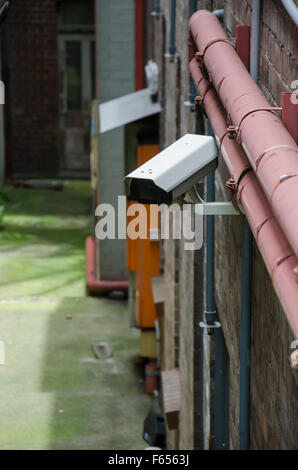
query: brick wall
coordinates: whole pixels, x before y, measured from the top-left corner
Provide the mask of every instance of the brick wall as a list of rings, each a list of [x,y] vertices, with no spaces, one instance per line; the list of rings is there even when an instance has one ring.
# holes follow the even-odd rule
[[[176,345],[176,353],[174,359],[173,352],[169,353],[170,361],[165,360],[165,367],[174,367],[175,362],[180,370],[181,392],[181,403],[179,433],[169,432],[167,436],[168,448],[192,449],[199,446],[199,439],[200,402],[199,398],[200,386],[199,376],[200,330],[198,326],[200,318],[200,294],[199,277],[200,265],[198,256],[193,252],[184,252],[183,241],[179,243],[170,240],[165,242],[165,259],[166,297],[165,314],[166,328],[164,333],[165,341],[165,353]],[[167,58],[164,62],[163,53],[168,52],[170,29],[170,2],[166,0],[161,0],[162,17],[152,20],[153,36],[153,44],[151,48],[152,58],[158,63],[160,70],[160,99],[164,106],[164,111],[161,121],[161,144],[166,147],[187,132],[193,133],[199,131],[198,123],[201,119],[184,104],[189,100],[189,77],[187,36],[188,32],[189,0],[182,0],[177,3],[176,18],[176,48],[177,56],[171,60]],[[207,8],[211,9],[220,8],[224,2],[207,0],[197,2],[198,8]],[[206,371],[210,374],[210,364],[206,362]],[[211,404],[208,400],[205,405],[207,412]],[[163,91],[163,79],[166,83]],[[179,284],[177,299],[177,284]],[[206,342],[210,342],[207,337]]]
[[[291,91],[291,82],[297,80],[298,72],[298,29],[285,10],[280,0],[263,0],[262,5],[262,13],[260,33],[260,58],[259,63],[260,67],[259,74],[260,86],[266,97],[273,103],[280,104],[280,93],[283,91]],[[240,2],[236,0],[229,0],[225,2],[225,26],[228,32],[234,37],[236,24],[250,24],[251,12],[251,0],[243,0]]]
[[[253,264],[251,380],[251,449],[297,449],[297,387],[294,375],[289,366],[290,343],[293,339],[284,314],[256,245],[254,245]],[[180,285],[178,312],[179,349],[178,354],[178,364],[180,368],[182,400],[179,433],[179,445],[172,436],[168,441],[170,446],[178,445],[182,448],[198,447],[200,437],[199,430],[200,410],[199,403],[200,385],[199,374],[200,370],[199,353],[202,347],[204,355],[204,448],[212,447],[213,427],[213,393],[214,339],[203,333],[203,342],[200,341],[198,324],[201,296],[199,281],[200,265],[198,255],[193,257],[194,269],[189,266],[189,257],[180,251],[180,255],[174,259],[179,272],[177,281]],[[230,373],[229,384],[230,394],[229,421],[231,449],[239,449],[240,347],[240,300],[242,225],[243,217],[216,216],[215,287],[216,302],[230,361]],[[280,103],[279,92],[290,90],[291,81],[297,79],[297,48],[298,44],[297,31],[278,0],[263,0],[260,53],[260,87],[272,103]],[[195,124],[199,117],[183,105],[188,98],[189,82],[187,55],[187,23],[189,1],[177,1],[176,42],[178,57],[165,63],[166,77],[166,93],[164,119],[161,123],[163,141],[166,146],[185,133],[199,131]],[[251,0],[226,0],[224,4],[225,12],[225,28],[230,35],[234,37],[236,24],[251,24]],[[159,63],[162,71],[162,45],[164,39],[167,49],[170,28],[169,13],[170,2],[163,0],[160,5],[165,16],[159,20],[155,19],[152,50],[154,59]],[[173,336],[176,306],[172,301],[175,297],[173,277],[177,275],[177,269],[173,269],[174,243],[169,241],[164,253],[171,258],[169,272],[165,261],[165,269],[168,279],[166,311]],[[216,200],[229,200],[229,195],[224,188],[224,183],[230,174],[221,160],[216,179]],[[198,9],[210,9],[221,8],[223,2],[197,1]],[[194,310],[190,314],[191,304]],[[190,334],[190,323],[193,330]]]
[[[251,370],[251,449],[297,449],[298,390],[293,373],[289,366],[290,343],[293,339],[281,306],[272,286],[270,279],[256,245],[254,245],[253,266],[252,331]],[[239,313],[240,309],[241,231],[242,221],[238,218],[216,218],[216,289],[217,305],[221,319],[231,363],[230,372],[230,440],[231,448],[235,449],[239,447],[239,364],[240,345],[239,341],[240,323]],[[260,86],[268,99],[273,103],[280,103],[280,91],[290,91],[290,82],[297,78],[298,39],[297,30],[278,0],[263,0],[260,47]],[[225,25],[228,32],[234,36],[236,24],[249,24],[251,15],[251,1],[243,1],[227,0],[225,4]],[[226,197],[221,190],[225,176],[217,174],[217,199]]]
[[[13,159],[13,173],[32,176],[39,175],[55,175],[58,169],[58,156],[57,152],[58,138],[58,79],[56,34],[57,36],[56,13],[56,0],[43,0],[42,2],[34,0],[14,0],[8,18],[8,33],[9,93],[7,106],[10,106],[10,118],[9,127],[11,147],[9,156]]]

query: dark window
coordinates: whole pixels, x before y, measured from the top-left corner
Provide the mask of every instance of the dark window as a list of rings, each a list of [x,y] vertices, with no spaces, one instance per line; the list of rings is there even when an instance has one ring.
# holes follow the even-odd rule
[[[81,110],[82,106],[82,76],[81,53],[81,41],[66,41],[66,65],[67,87],[67,106],[68,110]]]
[[[94,26],[94,4],[93,0],[65,0],[60,3],[58,7],[59,19],[60,24],[66,26],[74,25],[83,26]]]

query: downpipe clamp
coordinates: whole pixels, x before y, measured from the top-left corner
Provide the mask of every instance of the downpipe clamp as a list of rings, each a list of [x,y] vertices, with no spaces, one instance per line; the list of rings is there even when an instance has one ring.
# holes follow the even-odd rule
[[[205,321],[203,321],[199,322],[199,324],[200,328],[207,329],[207,333],[208,335],[212,335],[214,333],[214,329],[222,328],[220,327],[222,326],[220,322],[215,320],[216,317],[217,319],[217,312],[215,311],[205,311],[204,314],[205,317]]]

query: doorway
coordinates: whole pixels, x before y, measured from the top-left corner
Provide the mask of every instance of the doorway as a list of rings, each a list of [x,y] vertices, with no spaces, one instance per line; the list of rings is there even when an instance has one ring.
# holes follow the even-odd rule
[[[88,175],[90,170],[90,123],[91,103],[95,96],[95,49],[94,26],[94,12],[93,1],[67,1],[61,2],[58,6],[58,38],[59,72],[59,140],[60,174]]]

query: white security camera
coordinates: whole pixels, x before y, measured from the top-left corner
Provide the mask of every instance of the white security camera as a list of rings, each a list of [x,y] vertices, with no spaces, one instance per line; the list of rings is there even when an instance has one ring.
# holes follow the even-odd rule
[[[187,134],[181,138],[154,157],[125,177],[126,191],[128,199],[137,201],[141,203],[156,204],[164,203],[169,204],[183,195],[192,188],[195,183],[196,183],[217,167],[217,160],[218,150],[214,138],[210,136]]]

